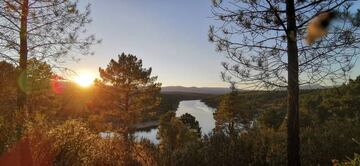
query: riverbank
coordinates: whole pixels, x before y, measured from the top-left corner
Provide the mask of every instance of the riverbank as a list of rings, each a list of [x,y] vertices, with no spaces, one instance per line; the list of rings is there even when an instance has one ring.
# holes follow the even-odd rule
[[[151,120],[153,121],[148,121],[139,123],[134,125],[133,127],[137,130],[146,130],[158,127],[159,123],[159,120]]]

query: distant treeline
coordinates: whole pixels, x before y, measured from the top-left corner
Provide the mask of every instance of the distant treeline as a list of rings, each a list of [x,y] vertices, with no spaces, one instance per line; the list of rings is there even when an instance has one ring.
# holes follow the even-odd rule
[[[241,91],[238,93],[239,97],[243,97],[249,100],[250,101],[256,101],[256,103],[261,103],[262,107],[273,103],[279,101],[283,102],[285,98],[286,100],[287,95],[287,91],[283,90],[271,91],[257,91],[253,90],[255,91]],[[205,103],[208,106],[214,108],[218,108],[219,105],[221,101],[226,94],[224,95],[214,95],[207,98],[201,99],[201,101]],[[301,94],[316,93],[327,89],[305,89],[300,91]]]
[[[160,97],[161,97],[161,101],[159,106],[156,111],[160,114],[162,114],[169,111],[176,111],[180,102],[180,101],[187,100],[210,100],[210,98],[214,98],[218,96],[219,95],[211,94],[205,94],[195,93],[177,92],[161,92]]]

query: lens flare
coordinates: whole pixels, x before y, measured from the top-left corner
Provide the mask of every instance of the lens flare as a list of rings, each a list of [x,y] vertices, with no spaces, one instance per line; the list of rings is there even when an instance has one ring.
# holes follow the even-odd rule
[[[52,91],[56,94],[61,94],[63,91],[64,87],[61,77],[57,76],[54,76],[51,81],[50,83],[51,85]]]

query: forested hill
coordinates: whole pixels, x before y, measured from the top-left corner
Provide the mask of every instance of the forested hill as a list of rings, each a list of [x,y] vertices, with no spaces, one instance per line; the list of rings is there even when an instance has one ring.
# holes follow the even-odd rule
[[[179,92],[161,92],[160,97],[161,95],[161,100],[158,111],[159,115],[163,114],[164,112],[173,111],[177,109],[180,102],[180,101],[187,100],[206,100],[210,98],[215,98],[220,95],[212,94],[193,93]]]
[[[284,101],[286,101],[287,93],[286,88],[277,88],[274,90],[269,90],[271,91],[263,90],[239,90],[239,97],[252,101],[256,101],[256,103],[261,103],[261,105],[266,105],[266,103],[274,103],[274,102],[279,100]],[[337,88],[341,86],[322,86],[318,84],[312,84],[310,85],[304,85],[299,87],[300,89],[300,94],[302,95],[311,93],[315,94],[324,91]],[[220,102],[223,97],[227,95],[230,91],[229,87],[227,93],[219,94],[211,96],[201,99],[205,104],[211,107],[216,108],[218,107]]]
[[[275,91],[242,91],[238,94],[239,100],[238,102],[244,102],[244,100],[247,102],[252,102],[256,103],[260,105],[259,107],[263,107],[267,105],[268,104],[272,104],[278,102],[286,102],[287,92],[288,91],[282,90],[277,90]],[[222,99],[227,94],[222,94],[224,95],[215,95],[211,97],[201,99],[205,104],[213,108],[217,108],[219,105]],[[303,89],[299,92],[303,95],[311,93],[317,93],[325,90],[327,89]]]
[[[179,92],[183,93],[206,94],[225,94],[230,92],[230,90],[229,88],[219,87],[192,87],[174,86],[166,86],[161,88],[161,92],[167,93],[168,92]]]

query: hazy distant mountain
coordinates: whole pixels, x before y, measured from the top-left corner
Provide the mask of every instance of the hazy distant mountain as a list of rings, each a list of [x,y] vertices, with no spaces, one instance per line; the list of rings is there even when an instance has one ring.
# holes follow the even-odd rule
[[[331,88],[328,86],[323,86],[319,84],[308,84],[306,85],[301,85],[299,88],[299,89],[304,90],[318,89],[322,89]],[[277,88],[274,90],[286,90],[286,88]]]
[[[324,89],[328,87],[324,86],[323,86],[319,84],[307,84],[309,85],[304,85],[300,86],[300,89],[306,90],[313,89]]]
[[[175,92],[192,93],[210,94],[225,94],[230,92],[230,90],[229,88],[215,87],[192,87],[174,86],[165,86],[167,87],[162,87],[161,92]]]

